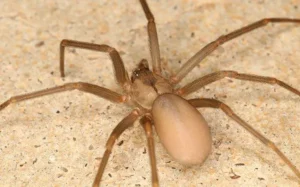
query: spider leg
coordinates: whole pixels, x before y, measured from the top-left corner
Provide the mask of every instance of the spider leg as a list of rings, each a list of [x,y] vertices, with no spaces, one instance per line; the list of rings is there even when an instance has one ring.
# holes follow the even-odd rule
[[[161,69],[160,52],[158,38],[157,33],[156,26],[153,14],[152,14],[150,9],[146,1],[147,0],[140,0],[140,2],[144,11],[145,14],[148,21],[147,29],[148,31],[149,43],[151,56],[152,60],[152,64],[153,72],[154,72],[160,75],[162,70]]]
[[[93,183],[93,187],[99,187],[100,183],[102,177],[110,155],[113,147],[117,138],[128,128],[133,125],[133,124],[139,116],[139,112],[136,110],[134,110],[127,116],[115,127],[106,143],[106,149],[104,153],[99,167],[95,178]]]
[[[290,91],[299,96],[300,96],[300,91],[277,79],[272,77],[261,76],[255,75],[245,74],[241,74],[237,72],[233,71],[221,71],[213,73],[212,73],[195,80],[192,82],[181,88],[177,90],[177,93],[181,95],[186,95],[191,93],[213,82],[217,81],[226,77],[231,78],[256,82],[265,83],[273,85],[276,84]]]
[[[176,84],[177,83],[181,81],[193,68],[207,56],[217,49],[217,47],[231,40],[249,32],[259,28],[265,26],[269,23],[300,23],[300,19],[282,18],[267,18],[260,20],[249,25],[236,30],[228,34],[220,36],[219,38],[212,42],[208,44],[199,51],[186,62],[171,79],[172,83]]]
[[[0,111],[9,105],[13,103],[15,103],[26,100],[56,93],[67,91],[75,90],[75,89],[96,95],[108,100],[119,103],[125,102],[126,98],[126,97],[110,90],[99,86],[87,83],[81,82],[77,82],[73,83],[69,83],[59,86],[46,89],[26,94],[20,95],[15,96],[10,98],[0,105]]]
[[[65,75],[64,69],[65,53],[65,47],[75,47],[83,49],[87,49],[97,51],[110,53],[109,54],[113,63],[115,73],[117,81],[121,86],[125,86],[129,81],[128,74],[126,70],[125,69],[124,64],[117,50],[107,45],[102,45],[84,42],[77,41],[71,40],[62,40],[60,44],[60,68],[61,76],[64,77]]]
[[[152,120],[145,116],[140,120],[140,121],[145,131],[147,138],[148,142],[148,146],[150,161],[151,165],[152,177],[152,186],[154,187],[158,187],[159,185],[157,170],[156,164],[155,149],[153,137],[153,133],[152,124],[151,125]]]
[[[283,160],[285,164],[289,166],[289,167],[294,173],[299,179],[300,177],[300,172],[291,162],[285,155],[285,154],[280,151],[275,144],[266,138],[260,133],[254,129],[254,128],[244,121],[233,112],[230,107],[229,107],[225,104],[217,100],[213,99],[193,99],[189,100],[190,105],[191,104],[195,107],[204,107],[217,108],[222,110],[225,114],[236,122],[254,136],[258,139],[265,145],[270,148]]]

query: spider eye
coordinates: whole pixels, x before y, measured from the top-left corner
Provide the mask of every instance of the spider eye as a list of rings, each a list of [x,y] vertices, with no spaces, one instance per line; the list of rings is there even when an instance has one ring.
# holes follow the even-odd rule
[[[140,74],[139,75],[138,71],[135,71],[133,74],[134,78],[138,78]]]
[[[135,79],[139,78],[140,74],[139,75],[138,70],[137,70],[133,72],[131,79],[131,80],[133,83]]]

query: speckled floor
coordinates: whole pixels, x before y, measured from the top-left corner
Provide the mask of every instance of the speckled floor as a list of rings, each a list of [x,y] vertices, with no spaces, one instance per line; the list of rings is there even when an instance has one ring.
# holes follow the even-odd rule
[[[59,43],[63,39],[71,39],[110,45],[119,50],[128,70],[131,71],[142,58],[150,59],[149,55],[145,17],[137,0],[115,1],[70,1],[48,0],[38,3],[33,1],[2,0],[0,18],[0,103],[13,96],[76,81],[83,81],[100,85],[120,91],[114,80],[111,62],[107,54],[76,49],[68,49],[66,56],[66,76],[63,80],[59,75],[58,56]],[[0,112],[0,186],[11,186],[15,187],[28,186],[91,186],[104,150],[105,143],[114,126],[130,111],[129,107],[114,104],[97,97],[76,91],[71,91],[11,105]],[[260,187],[295,187],[300,185],[299,180],[281,160],[270,150],[218,110],[210,109],[201,109],[211,128],[214,144],[212,153],[204,165],[186,168],[173,161],[164,150],[156,136],[156,151],[160,184],[165,187],[182,186],[225,187],[253,186]],[[265,17],[291,17],[300,18],[300,0],[294,0],[230,1],[213,0],[193,1],[184,0],[162,1],[148,0],[156,19],[163,64],[174,73],[184,62],[206,44],[221,35]],[[188,98],[201,97],[216,98],[228,104],[240,116],[272,141],[300,168],[300,97],[279,87],[229,79],[225,79],[205,87]],[[300,26],[292,24],[272,24],[224,45],[192,71],[182,84],[208,73],[220,70],[229,70],[276,77],[300,90]],[[118,140],[123,145],[116,145],[104,175],[102,186],[151,186],[150,168],[143,129],[137,123],[134,128],[127,130]]]

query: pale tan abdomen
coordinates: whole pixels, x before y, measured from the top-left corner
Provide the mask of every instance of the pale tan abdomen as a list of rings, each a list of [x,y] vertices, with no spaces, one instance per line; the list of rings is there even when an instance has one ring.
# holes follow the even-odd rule
[[[191,105],[184,99],[179,96],[172,94],[164,94],[157,97],[153,104],[152,112],[153,118],[155,125],[156,131],[162,143],[170,155],[179,162],[185,165],[189,165],[200,164],[204,162],[209,154],[210,154],[212,142],[210,131],[208,126],[205,120],[199,112]]]

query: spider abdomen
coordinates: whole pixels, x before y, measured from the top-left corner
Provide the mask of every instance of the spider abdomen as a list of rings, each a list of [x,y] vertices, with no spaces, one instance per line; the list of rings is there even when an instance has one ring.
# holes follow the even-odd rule
[[[157,97],[153,104],[152,110],[152,114],[156,131],[162,143],[166,149],[169,154],[176,160],[182,164],[189,165],[200,164],[204,162],[210,153],[211,150],[212,140],[209,128],[205,120],[201,114],[191,105],[184,99],[174,94],[164,94]]]

